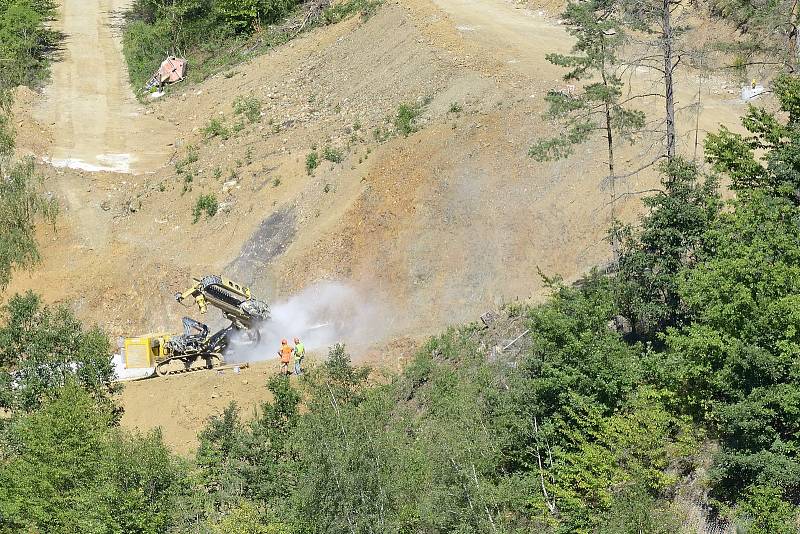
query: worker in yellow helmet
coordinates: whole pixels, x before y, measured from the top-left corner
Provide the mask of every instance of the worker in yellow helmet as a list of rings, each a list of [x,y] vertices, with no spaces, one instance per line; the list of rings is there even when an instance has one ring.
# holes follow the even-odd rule
[[[302,366],[302,362],[305,355],[305,348],[299,337],[295,337],[294,340],[295,345],[293,350],[294,356],[294,369],[295,375],[299,375],[303,373]]]

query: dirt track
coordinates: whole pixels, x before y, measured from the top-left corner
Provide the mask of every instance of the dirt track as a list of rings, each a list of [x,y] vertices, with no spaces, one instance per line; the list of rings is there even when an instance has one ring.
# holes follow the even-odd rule
[[[52,69],[52,82],[46,87],[43,98],[39,99],[32,113],[40,123],[51,126],[53,142],[45,156],[56,166],[87,170],[106,170],[120,172],[150,172],[163,165],[172,153],[172,148],[168,145],[174,141],[173,127],[149,115],[145,115],[130,89],[122,55],[118,32],[113,28],[115,13],[127,5],[125,0],[62,0],[59,18],[53,27],[66,35],[62,60],[54,63]]]

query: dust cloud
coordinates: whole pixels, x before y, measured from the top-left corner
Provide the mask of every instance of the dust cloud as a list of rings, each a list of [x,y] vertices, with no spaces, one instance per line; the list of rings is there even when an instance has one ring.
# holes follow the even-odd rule
[[[308,351],[320,350],[324,352],[330,346],[336,343],[344,343],[350,347],[364,347],[384,338],[389,332],[388,309],[373,292],[368,292],[340,282],[319,282],[286,299],[270,305],[271,319],[259,325],[260,339],[258,345],[250,344],[242,337],[233,339],[226,354],[226,361],[237,363],[275,359],[282,339],[286,339],[292,344],[293,337],[299,337]]]

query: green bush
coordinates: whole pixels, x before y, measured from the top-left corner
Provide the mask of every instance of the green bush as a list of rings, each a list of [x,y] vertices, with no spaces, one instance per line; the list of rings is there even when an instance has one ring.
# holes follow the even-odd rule
[[[204,212],[209,219],[217,213],[219,205],[216,196],[213,194],[206,194],[199,197],[193,209],[193,224],[198,222],[203,212]]]
[[[312,151],[307,155],[306,160],[306,169],[308,174],[311,175],[316,168],[319,164],[319,156],[316,151]]]
[[[172,49],[168,21],[160,21],[155,24],[149,24],[141,20],[132,20],[126,24],[123,36],[123,52],[126,60],[129,77],[134,87],[134,91],[140,92],[163,60],[166,52]]]
[[[17,268],[28,268],[38,263],[40,258],[38,245],[36,239],[36,222],[41,221],[54,223],[58,210],[57,201],[42,191],[42,177],[36,174],[33,158],[27,158],[14,163],[9,162],[13,143],[11,135],[4,139],[2,115],[0,110],[0,144],[9,143],[0,148],[0,174],[3,178],[0,182],[0,289],[5,288],[10,281],[12,272]]]
[[[174,521],[175,510],[191,501],[188,476],[183,463],[169,453],[157,431],[143,436],[126,434],[116,426],[117,416],[109,406],[101,403],[70,381],[60,389],[35,412],[14,417],[3,431],[4,444],[14,444],[3,448],[3,461],[0,465],[0,514],[3,530],[7,532],[139,532],[146,533],[167,532]]]
[[[51,54],[55,51],[61,39],[61,35],[47,27],[47,23],[56,16],[56,3],[50,0],[6,0],[0,3],[0,57],[0,92],[10,89],[20,84],[37,85],[48,76],[48,65]]]
[[[201,130],[207,140],[215,137],[219,137],[224,140],[226,140],[230,138],[231,133],[225,125],[224,118],[219,118],[215,117],[210,119],[206,126]]]
[[[322,157],[326,160],[335,163],[339,163],[343,160],[343,156],[342,152],[330,146],[324,146],[322,153]]]
[[[402,135],[407,136],[418,130],[416,123],[417,118],[421,112],[419,106],[404,103],[399,106],[394,121],[395,129]]]
[[[296,4],[296,0],[214,0],[214,7],[222,15],[222,19],[237,33],[247,34],[260,29],[265,25],[274,23],[288,14]]]
[[[233,107],[236,115],[243,115],[251,123],[261,122],[261,112],[262,104],[261,100],[254,96],[245,97],[241,96],[234,101]]]
[[[44,305],[40,297],[29,291],[23,295],[14,295],[3,310],[3,325],[0,329],[0,407],[8,409],[32,410],[71,378],[97,398],[105,397],[114,390],[110,382],[114,376],[107,335],[98,328],[85,330],[73,313],[66,306],[52,307]]]

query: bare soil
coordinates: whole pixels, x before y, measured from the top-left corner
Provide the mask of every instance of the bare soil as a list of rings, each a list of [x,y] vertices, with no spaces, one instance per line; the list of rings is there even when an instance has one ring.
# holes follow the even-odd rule
[[[173,152],[174,132],[153,116],[146,114],[144,107],[137,102],[130,87],[122,53],[118,29],[120,11],[130,5],[130,0],[63,0],[54,28],[66,36],[61,60],[53,63],[51,83],[44,89],[43,97],[37,100],[31,111],[36,120],[51,127],[52,142],[43,156],[56,166],[88,170],[104,170],[141,173],[155,170],[165,164]]]

